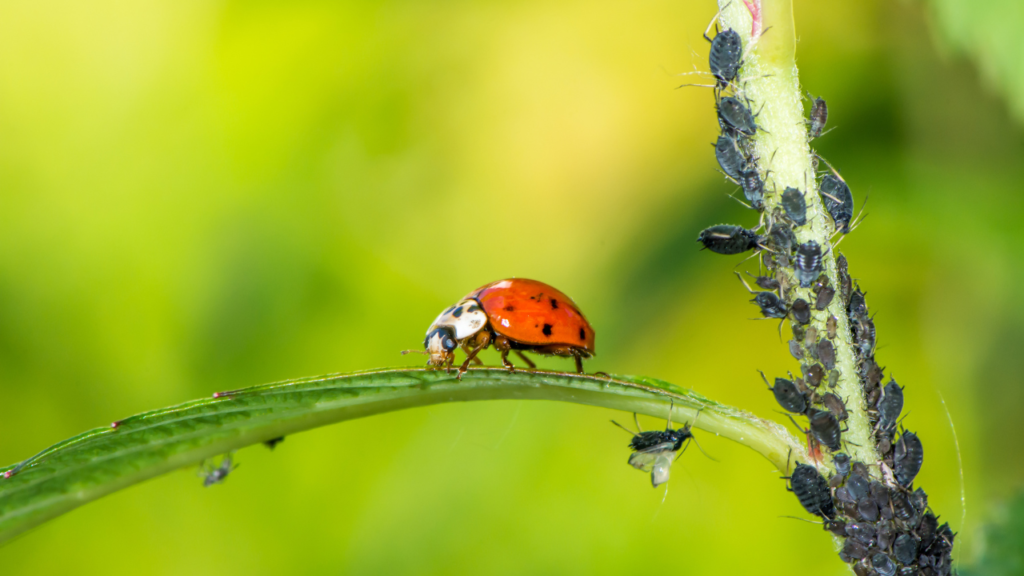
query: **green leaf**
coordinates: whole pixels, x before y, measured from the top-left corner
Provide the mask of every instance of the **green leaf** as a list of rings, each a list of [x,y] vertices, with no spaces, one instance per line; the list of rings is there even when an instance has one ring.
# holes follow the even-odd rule
[[[1021,30],[1024,19],[1024,4],[1017,0],[931,0],[933,19],[942,37],[953,50],[969,55],[975,62],[986,79],[996,86],[1006,97],[1017,118],[1024,119],[1024,35]]]
[[[690,390],[643,377],[586,375],[535,371],[510,372],[494,368],[472,369],[459,381],[453,373],[422,368],[384,370],[318,377],[252,387],[133,416],[105,428],[93,429],[55,445],[20,464],[3,469],[0,479],[0,543],[60,514],[122,488],[232,450],[320,426],[379,413],[445,402],[504,399],[531,399],[569,401],[668,418],[671,406],[673,422],[694,422],[694,427],[740,442],[767,457],[778,469],[786,469],[791,452],[805,458],[801,442],[779,425],[734,408],[716,403]]]

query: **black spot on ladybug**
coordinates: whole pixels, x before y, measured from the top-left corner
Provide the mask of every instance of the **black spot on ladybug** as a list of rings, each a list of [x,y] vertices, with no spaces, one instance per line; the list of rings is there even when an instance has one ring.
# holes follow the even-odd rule
[[[480,307],[478,305],[474,304],[473,303],[466,311],[471,313],[475,312],[480,311]]]
[[[552,309],[557,309],[558,307],[557,301],[553,298],[552,299],[551,297],[550,302]]]
[[[506,311],[510,312],[514,311],[514,306],[510,305],[508,305],[503,309]]]
[[[586,336],[584,328],[580,328],[579,333],[579,338],[582,342],[586,340]]]
[[[461,316],[462,315],[464,310],[462,306],[458,306],[452,313],[452,315],[457,318]]]
[[[545,336],[551,336],[552,332],[552,325],[548,324],[544,324],[543,327],[542,331]]]

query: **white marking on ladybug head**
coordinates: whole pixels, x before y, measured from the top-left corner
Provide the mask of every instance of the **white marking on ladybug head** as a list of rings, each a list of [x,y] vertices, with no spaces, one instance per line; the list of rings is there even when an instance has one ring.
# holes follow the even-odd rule
[[[426,350],[429,355],[428,364],[434,366],[442,366],[448,364],[450,360],[454,358],[454,351],[458,344],[455,338],[453,329],[449,327],[437,327],[428,332],[424,343]]]
[[[428,335],[435,329],[441,327],[451,327],[454,331],[455,339],[460,342],[474,335],[487,325],[487,316],[477,301],[473,299],[467,299],[461,301],[456,305],[445,310],[437,317],[428,330]]]

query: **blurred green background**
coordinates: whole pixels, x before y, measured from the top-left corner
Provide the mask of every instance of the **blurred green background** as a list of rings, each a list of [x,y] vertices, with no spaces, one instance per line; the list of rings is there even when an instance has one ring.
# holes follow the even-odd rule
[[[0,1],[0,463],[15,462],[77,432],[135,413],[228,389],[306,375],[422,362],[398,352],[420,346],[425,328],[440,310],[480,284],[511,275],[543,279],[574,297],[596,327],[598,355],[587,369],[657,376],[782,422],[756,371],[798,370],[771,322],[751,322],[757,311],[731,273],[735,260],[696,250],[699,229],[722,221],[753,225],[756,216],[726,196],[734,189],[717,173],[711,145],[717,131],[710,90],[678,89],[678,73],[707,68],[703,29],[716,11],[712,2],[592,0],[289,2],[164,0]],[[223,485],[204,490],[193,468],[172,473],[71,512],[0,549],[4,574],[404,574],[845,574],[820,527],[779,516],[803,514],[767,461],[740,446],[706,435],[700,441],[719,463],[691,451],[677,464],[667,495],[625,464],[627,436],[607,422],[619,412],[555,403],[497,402],[433,407],[354,421],[290,437],[273,452],[258,446],[237,453],[241,468]],[[797,1],[795,9],[803,86],[828,100],[833,130],[814,144],[844,175],[871,216],[842,246],[877,318],[880,362],[906,386],[908,427],[922,434],[927,454],[919,480],[937,511],[961,533],[956,553],[966,565],[983,553],[982,527],[1024,482],[1022,249],[1024,245],[1024,144],[1010,77],[1024,66],[1024,55],[1011,44],[973,50],[970,35],[947,25],[961,0],[924,3],[875,0]],[[967,506],[964,522],[958,454],[942,397],[957,428]],[[1024,30],[1020,10],[994,19]],[[542,366],[570,368],[557,358]]]

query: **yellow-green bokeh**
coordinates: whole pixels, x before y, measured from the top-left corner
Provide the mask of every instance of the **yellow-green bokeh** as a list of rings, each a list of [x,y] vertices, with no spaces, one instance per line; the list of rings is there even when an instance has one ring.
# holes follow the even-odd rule
[[[10,0],[0,3],[0,462],[18,461],[67,436],[130,414],[233,388],[298,376],[420,362],[397,353],[417,346],[436,313],[479,284],[513,275],[546,280],[574,297],[599,333],[593,370],[651,375],[781,421],[755,370],[796,371],[773,322],[751,322],[756,312],[731,272],[737,260],[697,251],[698,230],[723,221],[753,225],[756,216],[725,196],[733,190],[716,171],[711,145],[717,130],[710,90],[675,86],[700,77],[675,75],[707,65],[703,30],[715,12],[713,2],[589,0],[295,2],[159,0]],[[273,452],[257,446],[237,453],[241,468],[223,485],[204,490],[191,469],[173,473],[76,510],[0,549],[5,574],[823,574],[845,572],[819,527],[781,517],[802,512],[766,461],[734,443],[701,438],[714,463],[692,450],[676,466],[667,496],[626,465],[626,436],[607,422],[624,415],[575,405],[497,402],[441,406],[369,418],[290,437]],[[815,144],[847,179],[871,216],[842,245],[877,317],[880,362],[906,386],[907,426],[921,434],[927,454],[919,482],[962,539],[957,553],[968,561],[980,550],[978,527],[1022,482],[1024,301],[1019,296],[1023,241],[1021,131],[968,63],[940,55],[922,7],[902,2],[797,2],[798,60],[806,89],[829,100],[833,130]],[[968,507],[962,526],[960,464],[942,398],[956,423]]]

